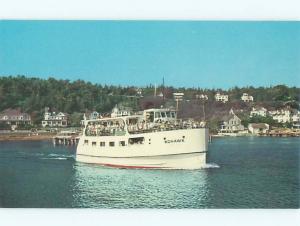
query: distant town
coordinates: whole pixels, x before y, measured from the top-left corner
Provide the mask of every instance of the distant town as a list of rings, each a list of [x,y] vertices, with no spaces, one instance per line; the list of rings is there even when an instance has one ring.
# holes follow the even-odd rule
[[[289,87],[282,85],[267,88],[261,87],[257,88],[251,87],[241,88],[235,87],[228,90],[192,88],[176,88],[167,86],[163,84],[144,87],[123,87],[94,85],[88,82],[80,81],[56,80],[52,78],[45,80],[20,76],[16,77],[0,77],[0,131],[35,131],[42,130],[48,132],[82,127],[84,119],[95,119],[108,116],[115,117],[129,115],[142,110],[152,108],[172,108],[178,112],[178,118],[189,119],[200,122],[205,122],[210,129],[211,134],[222,136],[261,135],[299,136],[300,126],[300,118],[299,103],[300,89],[295,87]]]

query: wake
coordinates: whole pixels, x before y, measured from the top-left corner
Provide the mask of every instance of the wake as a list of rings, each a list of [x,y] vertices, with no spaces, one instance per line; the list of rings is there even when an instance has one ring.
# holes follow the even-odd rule
[[[206,165],[202,167],[205,169],[214,168],[220,168],[220,166],[218,164],[214,163],[206,163]]]

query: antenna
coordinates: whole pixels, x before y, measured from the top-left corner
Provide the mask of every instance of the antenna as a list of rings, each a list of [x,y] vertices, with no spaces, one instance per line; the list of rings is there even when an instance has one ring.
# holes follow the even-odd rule
[[[164,80],[164,76],[163,78],[163,82],[162,86],[163,84],[162,90],[163,88],[162,92],[163,96],[163,101],[165,98],[165,91]]]

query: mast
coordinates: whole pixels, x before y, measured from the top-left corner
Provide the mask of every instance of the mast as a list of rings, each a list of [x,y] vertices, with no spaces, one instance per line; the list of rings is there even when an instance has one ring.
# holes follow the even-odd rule
[[[165,98],[165,91],[164,80],[164,76],[163,78],[163,82],[162,87],[163,85],[162,89],[163,99],[164,102]]]

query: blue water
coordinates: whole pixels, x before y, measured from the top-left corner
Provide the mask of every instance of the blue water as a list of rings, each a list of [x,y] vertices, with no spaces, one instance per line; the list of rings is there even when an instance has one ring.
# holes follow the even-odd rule
[[[18,141],[0,142],[0,207],[71,208],[299,208],[299,168],[300,138],[242,137],[240,138],[216,138],[209,146],[208,165],[206,169],[198,170],[134,170],[106,168],[93,165],[78,163],[74,161],[75,147],[53,147],[51,143],[46,141]]]

